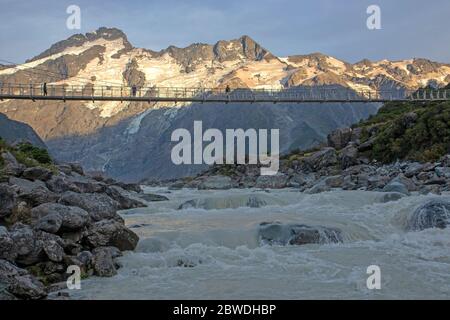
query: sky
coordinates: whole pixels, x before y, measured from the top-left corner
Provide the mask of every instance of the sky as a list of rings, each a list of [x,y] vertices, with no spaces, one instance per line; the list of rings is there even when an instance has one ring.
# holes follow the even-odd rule
[[[450,0],[246,0],[211,1],[207,0],[166,0],[162,1],[150,0],[107,1],[81,0],[0,0],[0,59],[16,63],[21,63],[47,49],[53,44],[74,34],[90,32],[103,26],[116,27],[124,31],[134,46],[155,50],[160,50],[172,45],[184,47],[192,43],[214,43],[220,40],[234,39],[246,34],[277,56],[283,56],[321,52],[352,63],[363,59],[378,60],[386,59],[395,60],[420,57],[450,64]],[[69,5],[78,5],[81,10],[81,30],[70,30],[65,26],[69,15],[66,11]],[[381,11],[381,29],[369,30],[366,22],[369,17],[367,11],[368,5],[378,5]]]

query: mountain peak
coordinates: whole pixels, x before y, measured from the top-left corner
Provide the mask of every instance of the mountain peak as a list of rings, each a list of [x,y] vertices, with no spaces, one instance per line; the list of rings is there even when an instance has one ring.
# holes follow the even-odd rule
[[[114,28],[101,27],[94,31],[83,34],[75,34],[69,37],[68,39],[60,41],[52,45],[51,47],[40,54],[27,61],[30,62],[44,58],[61,52],[68,48],[73,47],[77,47],[81,46],[87,42],[91,42],[102,38],[106,40],[111,41],[122,38],[125,48],[130,49],[133,47],[129,42],[124,32],[119,29]]]

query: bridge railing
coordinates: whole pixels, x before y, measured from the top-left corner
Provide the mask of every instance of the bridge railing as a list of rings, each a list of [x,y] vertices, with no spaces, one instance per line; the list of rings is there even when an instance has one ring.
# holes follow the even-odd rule
[[[191,101],[266,101],[271,102],[284,101],[318,101],[322,102],[331,101],[391,101],[418,100],[422,101],[437,100],[450,100],[450,89],[424,89],[415,91],[402,89],[390,90],[361,90],[357,91],[345,88],[303,87],[280,89],[253,89],[241,88],[233,89],[228,92],[225,88],[192,88],[170,87],[143,87],[117,86],[71,85],[63,84],[47,84],[45,92],[43,84],[30,84],[0,83],[0,97],[25,97],[36,98],[44,96],[58,97],[62,99],[72,97],[93,99],[101,97],[105,99],[109,97],[117,99],[127,99],[131,98],[142,99],[166,99],[172,101],[182,100]]]

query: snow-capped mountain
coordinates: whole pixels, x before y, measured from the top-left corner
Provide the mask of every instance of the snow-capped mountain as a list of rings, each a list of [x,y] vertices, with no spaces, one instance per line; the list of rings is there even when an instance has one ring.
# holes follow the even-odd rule
[[[256,89],[263,88],[283,88],[301,86],[337,85],[357,90],[394,88],[398,87],[412,89],[430,84],[440,86],[450,82],[450,65],[422,59],[374,62],[366,60],[353,64],[319,53],[277,57],[246,35],[231,41],[219,41],[213,45],[196,43],[185,48],[169,47],[160,51],[132,47],[123,31],[112,28],[101,28],[94,32],[75,35],[52,46],[47,50],[23,64],[9,66],[0,64],[0,82],[64,84],[70,86],[117,86],[126,85],[170,87],[199,87],[210,88],[230,86]],[[7,114],[10,118],[30,124],[47,143],[54,154],[66,160],[77,160],[77,156],[91,169],[103,169],[117,176],[126,176],[124,169],[120,172],[112,164],[119,157],[122,167],[127,158],[115,146],[113,154],[104,142],[108,139],[103,135],[105,131],[112,130],[121,137],[119,145],[133,143],[136,137],[146,137],[142,124],[150,117],[156,117],[149,110],[159,109],[159,129],[151,128],[153,134],[172,127],[171,121],[177,119],[179,125],[189,127],[178,117],[191,118],[192,114],[209,119],[214,126],[219,120],[213,108],[201,107],[203,111],[199,114],[197,105],[181,109],[170,104],[158,104],[119,102],[54,102],[0,101],[0,112]],[[294,135],[303,125],[312,128],[314,141],[323,139],[327,132],[338,126],[350,124],[376,111],[376,105],[352,105],[338,104],[349,116],[338,122],[332,112],[324,116],[321,123],[315,120],[312,126],[290,106],[278,113],[284,117],[276,123],[269,119],[277,114],[276,108],[261,117],[261,125],[276,125],[290,121],[294,124],[284,136],[289,137],[288,148],[309,145]],[[232,120],[234,124],[247,127],[248,119],[242,118],[240,122]],[[306,110],[309,106],[302,105],[295,108]],[[230,121],[236,117],[222,117]],[[319,111],[309,110],[310,115]],[[73,144],[77,137],[78,145]],[[196,113],[188,113],[195,109]]]

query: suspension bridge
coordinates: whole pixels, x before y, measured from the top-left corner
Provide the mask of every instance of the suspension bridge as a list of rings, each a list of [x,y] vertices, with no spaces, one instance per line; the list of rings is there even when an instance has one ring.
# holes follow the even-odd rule
[[[383,103],[391,101],[398,101],[402,102],[411,101],[423,102],[436,101],[450,101],[450,89],[423,89],[414,91],[402,89],[390,90],[365,90],[357,91],[345,88],[301,87],[282,89],[246,89],[242,88],[234,89],[216,88],[212,89],[200,88],[152,87],[104,86],[84,85],[22,84],[7,84],[0,84],[0,100],[14,100],[73,101],[116,101],[147,102],[151,103],[160,102],[222,103],[324,103],[337,102],[346,103],[350,102],[369,103]]]

